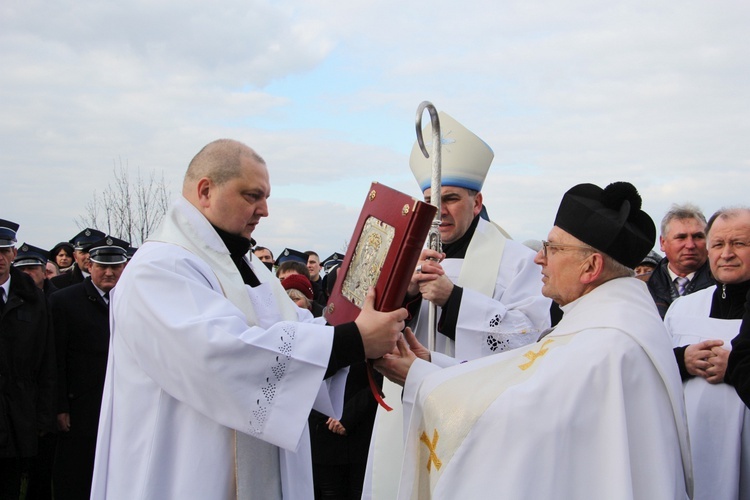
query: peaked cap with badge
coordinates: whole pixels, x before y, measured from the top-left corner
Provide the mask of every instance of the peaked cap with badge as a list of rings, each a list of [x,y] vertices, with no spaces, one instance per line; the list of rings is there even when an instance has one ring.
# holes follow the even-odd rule
[[[129,242],[110,236],[106,236],[84,247],[84,251],[89,251],[91,262],[105,265],[124,264],[127,260],[127,249],[129,246]]]
[[[16,223],[4,219],[0,219],[0,248],[14,247],[17,241],[16,234],[20,226]]]
[[[276,266],[286,261],[297,261],[307,265],[308,260],[308,256],[304,253],[290,248],[285,248],[280,255],[276,260]]]
[[[48,251],[35,246],[24,243],[18,248],[17,255],[13,263],[14,267],[35,266],[45,266],[48,260]]]
[[[101,231],[90,228],[86,228],[68,241],[72,244],[75,250],[81,251],[88,247],[93,243],[107,236]]]
[[[342,263],[345,256],[339,252],[335,252],[323,260],[322,265],[323,269],[327,272],[331,268]]]

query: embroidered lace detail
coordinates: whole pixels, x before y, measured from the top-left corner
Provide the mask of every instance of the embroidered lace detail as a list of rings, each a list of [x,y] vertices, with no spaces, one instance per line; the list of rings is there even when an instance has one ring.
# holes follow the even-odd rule
[[[284,375],[286,367],[285,365],[278,364],[273,366],[271,370],[272,370],[273,375],[275,376],[277,380],[281,380],[281,379]]]
[[[508,330],[508,325],[503,325],[501,316],[497,314],[488,321],[488,330],[486,333],[486,344],[490,350],[487,354],[504,351],[517,348],[522,346],[528,344],[531,339],[526,335],[530,332],[526,329],[520,330]]]
[[[293,325],[289,324],[284,326],[284,331],[286,334],[287,341],[283,336],[281,339],[282,343],[279,349],[281,353],[290,358],[293,348],[293,344],[295,329]]]
[[[508,349],[510,343],[508,339],[499,339],[493,334],[488,334],[487,339],[486,337],[487,344],[492,352],[502,352]]]
[[[272,402],[274,398],[276,390],[276,385],[274,384],[270,384],[263,388],[262,390],[267,402]]]
[[[261,422],[265,422],[267,418],[268,411],[267,407],[263,406],[258,409],[253,411],[253,416],[255,421]],[[253,426],[253,422],[251,420],[251,430],[253,434],[259,434],[259,431]],[[258,400],[258,404],[260,404],[260,400]]]
[[[260,389],[259,395],[262,395],[256,401],[257,408],[252,413],[252,417],[249,422],[249,433],[256,436],[260,436],[265,428],[266,423],[279,387],[287,371],[288,365],[292,358],[296,333],[296,325],[290,321],[282,326],[282,333],[279,337],[276,349],[279,354],[272,360],[267,369],[265,383]],[[275,308],[273,295],[270,293],[261,297],[257,297],[259,304]]]

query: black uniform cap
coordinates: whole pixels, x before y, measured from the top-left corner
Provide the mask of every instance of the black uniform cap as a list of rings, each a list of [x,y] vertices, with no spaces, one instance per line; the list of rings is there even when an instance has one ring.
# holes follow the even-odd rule
[[[19,248],[15,259],[13,263],[14,267],[35,266],[45,266],[47,262],[48,251],[35,246],[23,243]]]
[[[79,233],[70,240],[69,241],[73,246],[75,250],[83,251],[86,247],[90,247],[92,243],[96,242],[106,236],[105,233],[95,229],[90,228],[86,228]]]
[[[276,260],[276,266],[286,261],[297,261],[302,263],[306,265],[308,261],[308,256],[302,252],[288,248],[285,248],[281,253],[281,254]]]
[[[123,240],[115,238],[110,236],[107,236],[84,248],[84,250],[89,252],[91,261],[100,264],[121,264],[127,262],[127,250],[129,243]]]
[[[0,248],[14,247],[17,241],[16,236],[19,227],[19,224],[6,220],[0,218]]]

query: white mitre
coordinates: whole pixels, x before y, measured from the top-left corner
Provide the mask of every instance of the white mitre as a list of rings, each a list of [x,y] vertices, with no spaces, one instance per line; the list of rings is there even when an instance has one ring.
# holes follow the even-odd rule
[[[441,134],[441,186],[452,186],[481,191],[488,171],[494,157],[494,152],[485,142],[446,113],[438,112]],[[432,157],[426,158],[415,140],[410,159],[410,166],[422,192],[431,187],[432,164]],[[423,135],[426,148],[432,155],[432,127],[430,123],[423,129]]]

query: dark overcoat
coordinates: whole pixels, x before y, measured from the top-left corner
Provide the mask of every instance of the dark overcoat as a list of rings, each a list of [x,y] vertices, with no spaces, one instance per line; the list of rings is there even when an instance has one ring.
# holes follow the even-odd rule
[[[57,413],[71,413],[71,432],[76,434],[81,433],[91,436],[96,436],[109,347],[109,318],[108,307],[88,276],[84,281],[53,293],[50,298],[57,350],[58,380],[58,400]]]
[[[54,493],[57,500],[89,498],[95,457],[96,439],[109,347],[109,321],[108,306],[91,281],[91,276],[83,281],[53,293],[50,298],[56,341],[59,385],[57,413],[69,413],[70,431],[59,433],[53,471]]]
[[[51,322],[44,294],[26,274],[11,267],[9,296],[0,316],[0,457],[32,457],[37,454],[38,434],[55,429],[56,375],[54,340]]]
[[[59,275],[50,279],[51,283],[58,289],[66,288],[75,284],[83,282],[85,278],[82,272],[76,263],[73,267],[71,271]]]

